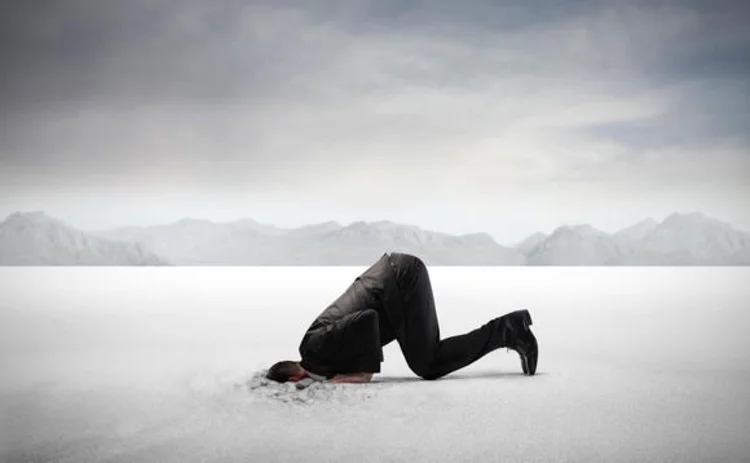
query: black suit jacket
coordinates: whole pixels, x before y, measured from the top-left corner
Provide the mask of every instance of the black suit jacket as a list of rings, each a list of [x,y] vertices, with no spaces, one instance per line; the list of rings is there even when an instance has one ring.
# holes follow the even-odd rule
[[[336,374],[367,372],[378,373],[383,359],[382,347],[397,338],[403,325],[402,320],[402,302],[401,295],[389,254],[385,253],[381,258],[355,279],[347,289],[314,320],[304,335],[299,347],[299,351],[302,359],[301,364],[305,369],[330,378]]]

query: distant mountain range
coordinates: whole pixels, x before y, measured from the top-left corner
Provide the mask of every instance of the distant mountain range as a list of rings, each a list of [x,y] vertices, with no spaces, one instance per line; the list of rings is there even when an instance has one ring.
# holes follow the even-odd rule
[[[459,236],[426,231],[414,226],[397,224],[389,221],[367,222],[355,222],[345,226],[335,222],[327,222],[294,229],[282,229],[247,220],[229,223],[215,223],[203,220],[186,219],[172,224],[154,227],[118,229],[96,233],[99,237],[133,243],[141,243],[169,261],[179,265],[363,265],[371,263],[386,251],[410,252],[419,255],[428,263],[435,265],[521,265],[526,259],[520,251],[498,245],[488,234],[470,234]]]
[[[610,235],[589,225],[561,226],[548,236],[534,236],[533,245],[526,240],[515,248],[523,250],[527,265],[750,265],[750,234],[735,229],[730,225],[699,213],[679,214],[674,212],[660,223],[652,219],[647,219]]]
[[[165,261],[140,244],[114,241],[100,238],[78,230],[59,220],[50,217],[41,212],[16,213],[9,216],[4,222],[0,223],[0,265],[43,265],[48,266],[65,265],[166,265]]]
[[[750,265],[750,234],[700,213],[672,214],[659,223],[650,218],[610,235],[589,225],[563,225],[549,234],[535,233],[513,247],[502,246],[485,233],[466,234],[458,236],[425,230],[415,226],[383,221],[368,222],[360,221],[345,225],[335,222],[325,222],[292,229],[275,227],[247,219],[226,223],[217,223],[205,220],[185,219],[171,224],[147,227],[130,227],[104,231],[82,232],[41,212],[21,213],[17,212],[0,224],[0,265],[361,265],[369,265],[386,251],[413,253],[431,265]]]

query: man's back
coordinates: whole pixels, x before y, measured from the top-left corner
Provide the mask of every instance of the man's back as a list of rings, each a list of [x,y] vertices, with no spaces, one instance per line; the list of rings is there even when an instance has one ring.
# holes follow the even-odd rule
[[[373,368],[382,361],[382,347],[396,338],[393,321],[400,309],[400,300],[394,274],[388,259],[388,254],[384,254],[381,258],[355,279],[349,287],[339,297],[317,316],[304,335],[299,347],[304,367],[325,375],[330,371],[339,372],[352,369],[358,372],[364,367]]]

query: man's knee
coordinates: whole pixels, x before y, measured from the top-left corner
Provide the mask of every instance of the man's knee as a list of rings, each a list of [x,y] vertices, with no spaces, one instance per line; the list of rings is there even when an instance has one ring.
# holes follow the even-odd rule
[[[434,371],[429,371],[429,370],[419,375],[422,379],[430,381],[436,380],[442,377],[444,375]]]
[[[443,375],[438,373],[434,371],[427,370],[417,374],[423,379],[429,381],[436,380],[442,377]]]
[[[438,378],[442,376],[432,367],[432,362],[422,361],[411,361],[407,362],[410,368],[415,374],[423,379],[428,380],[433,380]]]

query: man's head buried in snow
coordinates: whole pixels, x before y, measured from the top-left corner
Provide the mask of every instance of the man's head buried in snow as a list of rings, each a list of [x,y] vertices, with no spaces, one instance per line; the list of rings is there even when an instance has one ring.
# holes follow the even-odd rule
[[[268,371],[265,378],[267,378],[280,383],[291,382],[297,382],[307,377],[308,373],[300,364],[298,361],[285,360],[275,363]]]
[[[300,382],[329,381],[333,383],[366,383],[371,381],[373,374],[368,372],[354,373],[336,374],[328,377],[316,374],[307,370],[302,366],[300,361],[283,360],[276,363],[270,367],[266,374],[266,378],[280,383],[291,382],[297,383]]]

